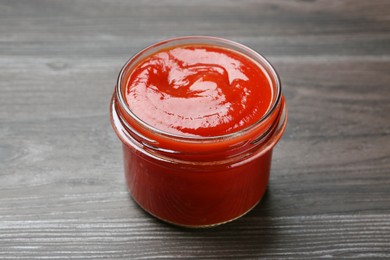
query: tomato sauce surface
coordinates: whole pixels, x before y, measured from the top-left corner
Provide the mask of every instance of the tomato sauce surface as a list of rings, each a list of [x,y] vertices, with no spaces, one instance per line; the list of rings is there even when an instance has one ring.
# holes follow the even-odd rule
[[[259,121],[270,108],[273,93],[268,76],[255,61],[235,51],[221,47],[206,45],[180,45],[166,49],[162,49],[139,62],[128,77],[126,82],[125,97],[126,102],[131,111],[141,120],[151,126],[161,131],[184,136],[219,136],[239,131]]]

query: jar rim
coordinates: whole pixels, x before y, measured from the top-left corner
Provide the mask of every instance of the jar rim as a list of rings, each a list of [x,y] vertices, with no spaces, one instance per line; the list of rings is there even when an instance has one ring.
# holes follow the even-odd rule
[[[263,123],[269,118],[278,107],[280,103],[282,95],[282,89],[280,77],[272,65],[264,56],[250,48],[240,43],[230,40],[218,37],[208,36],[184,36],[167,39],[151,45],[139,51],[128,60],[121,69],[117,79],[116,90],[116,97],[124,111],[142,127],[151,132],[166,137],[193,142],[212,142],[229,139],[244,135]],[[258,120],[254,123],[242,129],[227,134],[211,136],[197,136],[177,134],[159,129],[145,122],[132,112],[124,98],[122,85],[123,77],[128,68],[131,72],[131,64],[137,65],[138,62],[149,55],[154,53],[160,49],[157,48],[171,47],[191,44],[214,45],[236,51],[248,58],[252,59],[259,67],[261,69],[265,70],[267,77],[271,77],[271,84],[275,84],[276,93],[266,113]],[[151,52],[147,55],[143,56],[146,52]]]

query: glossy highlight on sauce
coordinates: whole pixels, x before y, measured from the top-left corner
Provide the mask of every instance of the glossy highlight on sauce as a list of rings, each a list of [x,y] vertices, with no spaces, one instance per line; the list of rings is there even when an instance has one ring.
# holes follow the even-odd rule
[[[160,50],[139,62],[127,79],[125,93],[125,101],[132,112],[142,121],[155,128],[168,133],[186,136],[219,136],[235,132],[254,124],[262,118],[270,108],[273,93],[268,76],[255,61],[232,50],[210,45],[181,45]]]

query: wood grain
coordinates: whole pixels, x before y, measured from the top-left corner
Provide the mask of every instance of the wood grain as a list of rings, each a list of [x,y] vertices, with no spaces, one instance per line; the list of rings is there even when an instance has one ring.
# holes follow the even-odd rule
[[[304,258],[330,257],[339,258],[390,258],[390,28],[390,1],[270,1],[177,1],[116,1],[94,0],[70,1],[0,1],[0,259],[170,259],[174,258],[213,259]],[[243,218],[215,229],[199,230],[180,229],[160,222],[149,216],[137,207],[127,193],[123,176],[121,146],[109,123],[109,101],[118,72],[126,60],[137,51],[153,42],[180,35],[211,35],[224,37],[241,42],[264,54],[275,66],[281,77],[289,109],[288,130],[275,150],[269,189],[261,204]]]

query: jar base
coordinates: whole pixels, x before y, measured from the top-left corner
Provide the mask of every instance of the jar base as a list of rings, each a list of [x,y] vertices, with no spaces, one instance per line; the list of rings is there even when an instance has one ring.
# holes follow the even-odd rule
[[[253,206],[243,213],[238,216],[228,220],[216,223],[203,225],[187,225],[173,222],[160,217],[152,213],[146,209],[130,194],[130,196],[135,203],[145,212],[157,219],[168,224],[178,227],[190,229],[204,229],[216,227],[225,224],[229,223],[238,219],[242,217],[247,214],[260,204],[267,190],[268,189],[266,189],[263,194],[260,198]]]

